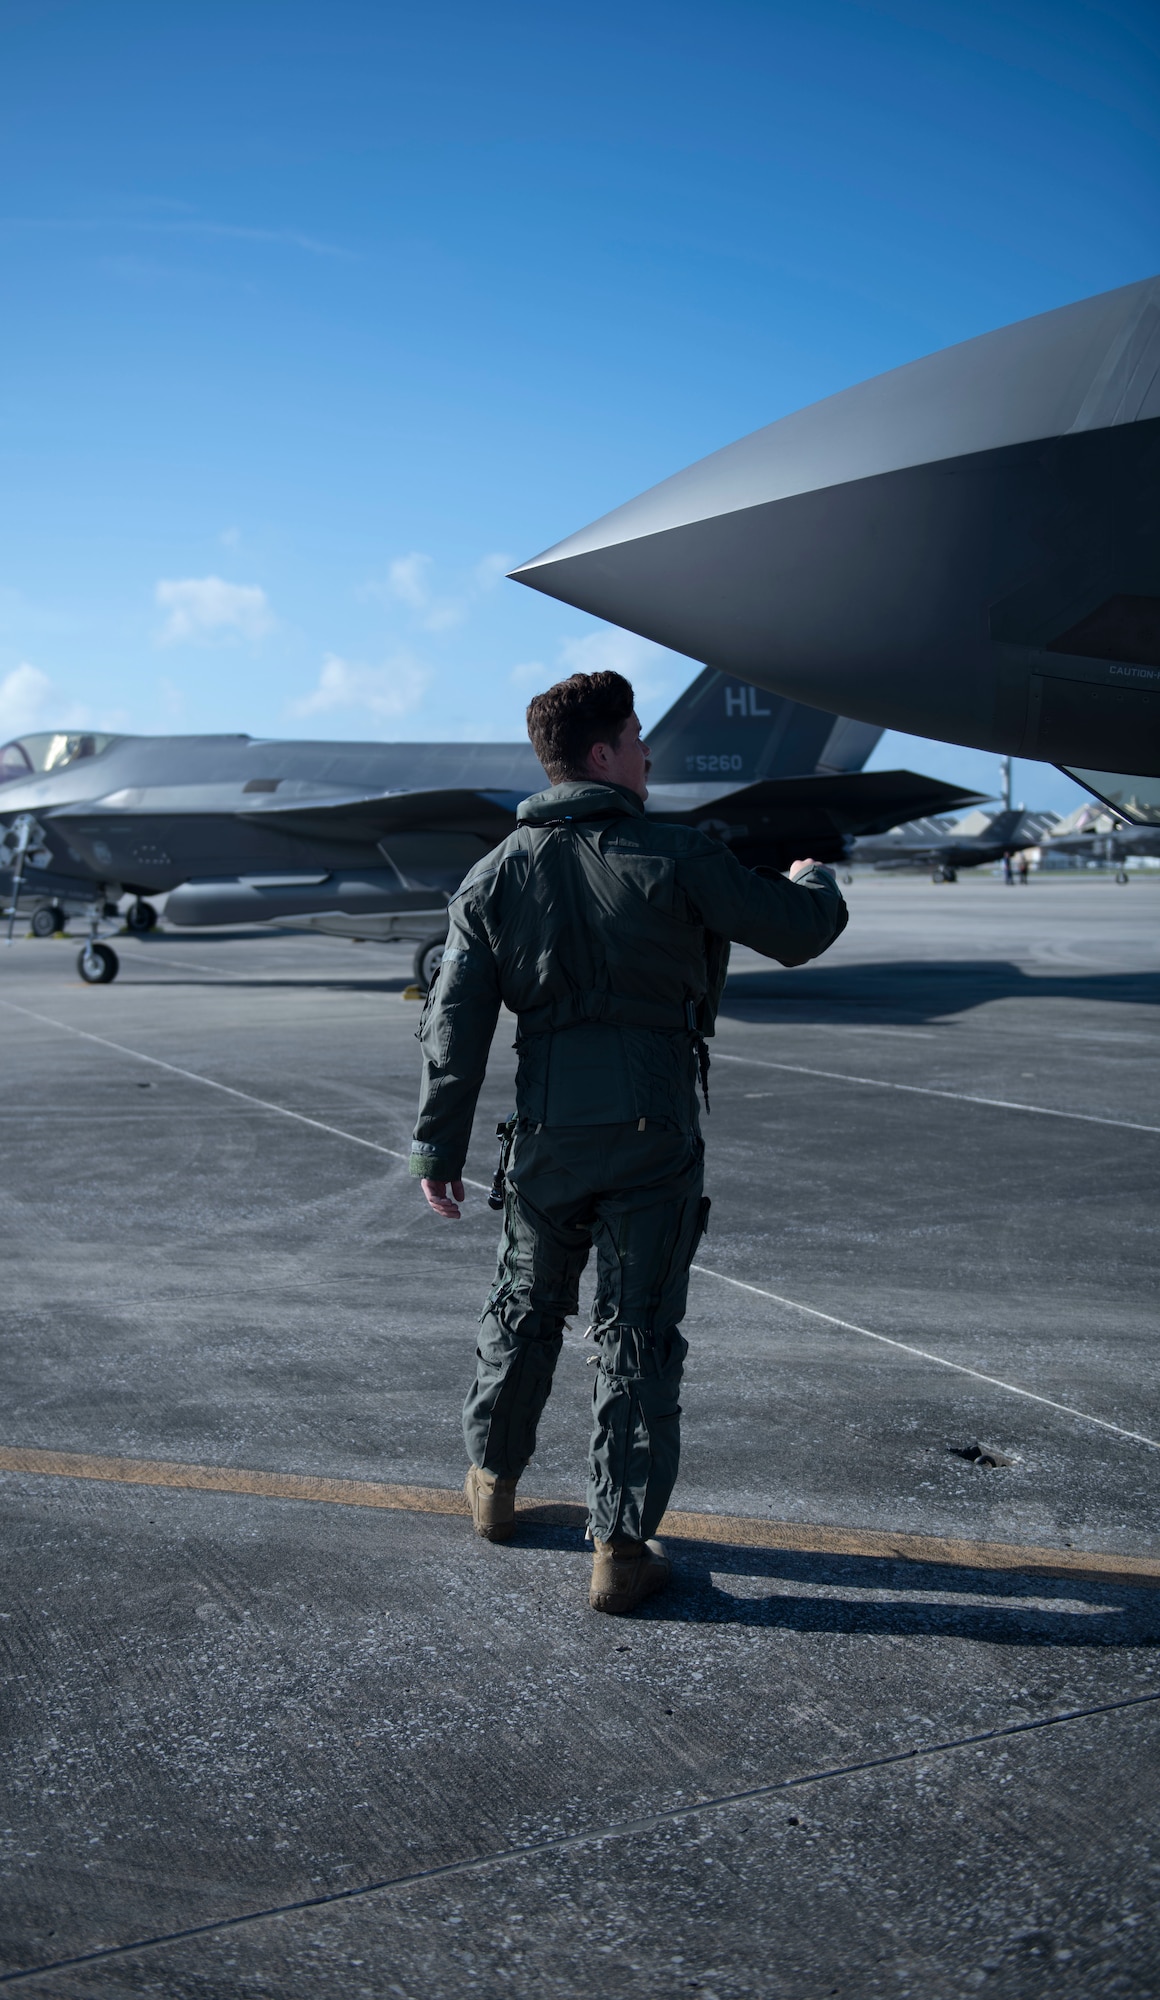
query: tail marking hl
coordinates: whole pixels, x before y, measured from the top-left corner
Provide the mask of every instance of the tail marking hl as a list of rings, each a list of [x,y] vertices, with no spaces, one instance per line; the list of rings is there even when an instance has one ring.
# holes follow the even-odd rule
[[[726,685],[724,691],[725,714],[728,719],[735,716],[757,718],[769,718],[772,713],[771,708],[758,705],[758,689],[745,683],[734,686]]]

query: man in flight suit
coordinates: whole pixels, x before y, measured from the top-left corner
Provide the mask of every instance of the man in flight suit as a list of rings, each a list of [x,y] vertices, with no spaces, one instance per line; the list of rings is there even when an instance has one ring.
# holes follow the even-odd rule
[[[671,1565],[654,1538],[677,1477],[687,1275],[707,1217],[696,1085],[726,974],[730,939],[790,966],[821,955],[845,927],[848,915],[833,874],[811,861],[795,863],[788,878],[756,876],[709,834],[645,817],[649,760],[626,679],[607,672],[576,675],[534,698],[528,709],[529,737],[553,784],[520,805],[516,830],[472,869],[450,904],[448,942],[420,1030],[425,1069],[410,1166],[436,1214],[457,1218],[472,1120],[501,1003],[517,1017],[516,1113],[505,1144],[505,1213],[495,1281],[482,1315],[476,1376],[464,1408],[468,1495],[477,1532],[499,1542],[514,1531],[516,1484],[534,1451],[536,1432],[589,1251],[596,1248],[597,1278],[592,1334],[598,1346],[587,1507],[595,1551],[590,1603],[604,1612],[628,1612],[668,1581]]]

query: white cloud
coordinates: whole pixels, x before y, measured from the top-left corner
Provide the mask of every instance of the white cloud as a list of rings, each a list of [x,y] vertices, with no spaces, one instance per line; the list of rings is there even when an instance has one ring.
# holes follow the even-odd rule
[[[385,593],[407,606],[419,626],[426,631],[445,630],[461,621],[465,613],[465,605],[452,599],[436,597],[431,580],[435,565],[432,556],[421,552],[411,552],[405,556],[392,560],[388,566]]]
[[[64,719],[57,713],[49,714],[53,699],[53,685],[47,674],[25,661],[8,673],[0,683],[0,739],[5,741],[38,728],[51,727]]]
[[[513,560],[509,555],[502,553],[493,553],[485,556],[474,566],[473,575],[476,588],[481,591],[491,590],[512,568]]]
[[[378,666],[347,660],[333,654],[326,655],[315,689],[290,705],[293,715],[308,716],[343,709],[362,710],[381,720],[395,720],[415,710],[421,703],[431,678],[429,670],[407,653],[399,653]]]
[[[422,611],[428,606],[431,596],[429,578],[434,565],[433,557],[419,552],[413,552],[403,557],[394,559],[388,566],[387,588],[390,593],[416,611]]]
[[[214,575],[202,579],[160,580],[155,587],[155,602],[169,614],[157,638],[163,643],[212,640],[232,636],[256,642],[273,628],[276,623],[263,588],[232,584]]]
[[[511,669],[509,678],[513,686],[522,689],[544,689],[552,683],[553,677],[547,668],[539,660],[519,664]]]
[[[564,641],[559,648],[559,659],[566,672],[593,673],[603,671],[615,671],[631,679],[665,656],[664,649],[655,643],[629,632],[616,628],[606,628]]]
[[[95,709],[63,694],[55,682],[40,669],[25,660],[0,680],[0,743],[37,731],[92,730],[119,732],[128,728],[129,716],[122,708]]]
[[[368,593],[399,602],[411,612],[413,621],[421,630],[433,632],[445,631],[463,622],[474,599],[491,591],[499,579],[511,567],[511,558],[502,552],[488,553],[465,574],[461,573],[456,586],[448,593],[437,592],[434,585],[436,566],[434,558],[426,552],[413,551],[388,563],[385,581],[366,585]]]
[[[535,661],[519,664],[510,670],[509,678],[513,686],[531,691],[544,689],[573,673],[619,672],[632,682],[638,710],[642,714],[650,704],[662,703],[667,707],[688,683],[696,669],[690,661],[634,633],[608,627],[560,642],[554,667]]]

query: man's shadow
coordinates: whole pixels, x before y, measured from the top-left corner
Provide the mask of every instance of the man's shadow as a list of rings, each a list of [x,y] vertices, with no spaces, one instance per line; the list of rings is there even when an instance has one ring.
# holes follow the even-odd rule
[[[634,1617],[652,1622],[706,1626],[725,1625],[812,1632],[966,1638],[993,1644],[1064,1647],[1152,1646],[1160,1643],[1160,1588],[1098,1573],[1098,1557],[1089,1571],[1059,1575],[1041,1570],[996,1570],[883,1557],[765,1549],[665,1536],[676,1572],[671,1587],[641,1607]],[[585,1509],[562,1503],[520,1507],[518,1538],[522,1546],[582,1553],[591,1551],[584,1541]]]

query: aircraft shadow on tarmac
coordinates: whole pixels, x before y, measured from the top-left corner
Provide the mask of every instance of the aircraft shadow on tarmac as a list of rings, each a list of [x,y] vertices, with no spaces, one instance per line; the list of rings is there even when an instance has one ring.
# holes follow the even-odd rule
[[[747,970],[729,974],[719,1014],[752,1021],[784,1019],[791,1008],[795,1019],[835,1023],[856,1012],[873,1016],[875,1022],[909,1024],[954,1016],[1002,1000],[1111,1002],[1160,1006],[1160,977],[1147,971],[1110,973],[1064,972],[1028,973],[1015,963],[1003,960],[953,959],[949,960],[887,961],[834,966],[822,972]]]
[[[888,1636],[940,1636],[1027,1647],[1098,1648],[1160,1645],[1160,1590],[1094,1574],[995,1571],[890,1558],[759,1549],[665,1537],[678,1569],[672,1588],[640,1609],[639,1618],[660,1622]],[[572,1552],[581,1548],[585,1510],[567,1504],[520,1509],[520,1544]]]
[[[722,1018],[784,1020],[837,1024],[854,1015],[871,1016],[876,1023],[914,1025],[960,1015],[994,1001],[1059,999],[1160,1006],[1160,977],[1152,973],[1066,973],[1028,974],[1011,961],[948,960],[892,961],[838,967],[819,973],[765,969],[730,973],[719,1010]],[[224,964],[222,977],[204,976],[194,968],[150,976],[135,958],[126,964],[133,985],[289,990],[332,990],[399,993],[412,982],[410,974],[346,975],[334,969],[290,976],[234,974]]]
[[[407,977],[349,978],[334,975],[311,977],[285,977],[259,976],[252,978],[230,974],[220,977],[184,976],[179,972],[170,977],[131,977],[122,979],[122,985],[132,984],[136,988],[237,990],[291,990],[364,992],[400,995],[412,981]]]

